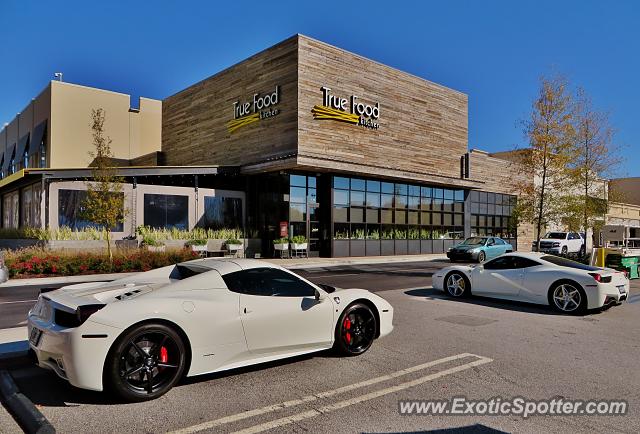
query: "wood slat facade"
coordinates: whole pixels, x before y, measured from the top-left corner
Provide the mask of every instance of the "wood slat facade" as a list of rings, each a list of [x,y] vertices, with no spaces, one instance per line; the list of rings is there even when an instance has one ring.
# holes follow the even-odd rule
[[[296,35],[168,98],[163,103],[162,152],[167,165],[213,164],[242,166],[246,173],[293,168],[366,174],[448,185],[477,188],[481,184],[460,178],[460,158],[467,150],[467,95],[304,36]],[[375,129],[331,120],[315,120],[311,112],[312,107],[323,104],[321,86],[331,87],[333,94],[347,98],[355,94],[363,102],[380,104],[379,128]],[[226,124],[233,119],[233,102],[249,101],[254,93],[272,92],[276,85],[280,86],[279,115],[247,125],[230,134]]]

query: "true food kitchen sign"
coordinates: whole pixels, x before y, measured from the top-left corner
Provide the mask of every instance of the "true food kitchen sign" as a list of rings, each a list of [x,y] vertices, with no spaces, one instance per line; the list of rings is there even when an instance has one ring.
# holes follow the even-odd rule
[[[378,121],[380,114],[380,105],[378,101],[373,104],[364,102],[356,95],[352,95],[348,98],[333,94],[330,88],[323,86],[321,89],[323,101],[322,105],[315,105],[312,110],[314,119],[323,120],[332,120],[354,124],[373,129],[378,129],[379,125]]]
[[[233,102],[233,120],[228,122],[227,127],[230,134],[242,127],[255,122],[273,117],[279,114],[280,110],[276,107],[280,100],[280,86],[277,85],[273,91],[265,93],[254,93],[251,100],[242,102],[240,100]]]

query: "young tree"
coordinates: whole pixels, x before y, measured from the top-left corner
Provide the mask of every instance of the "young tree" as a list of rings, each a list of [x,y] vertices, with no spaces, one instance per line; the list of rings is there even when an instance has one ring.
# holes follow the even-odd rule
[[[92,110],[91,119],[91,125],[93,136],[93,143],[95,150],[88,154],[93,158],[92,167],[92,182],[87,182],[87,196],[83,203],[82,216],[104,230],[107,250],[110,262],[112,261],[111,238],[111,232],[119,223],[123,223],[126,213],[124,206],[124,198],[121,178],[117,176],[116,170],[112,164],[113,155],[110,147],[111,139],[104,134],[105,111],[101,108]]]
[[[591,99],[582,88],[577,90],[575,107],[573,119],[573,158],[570,164],[573,179],[579,189],[571,205],[571,213],[574,221],[579,221],[585,233],[597,223],[607,211],[607,196],[605,179],[612,176],[621,161],[618,148],[612,144],[613,130],[609,123],[608,114],[594,110]]]
[[[520,194],[516,213],[519,220],[535,223],[536,231],[536,244],[539,243],[542,231],[549,222],[557,221],[561,214],[571,181],[568,172],[568,164],[571,158],[572,116],[572,98],[567,88],[567,81],[558,75],[550,77],[541,77],[539,93],[534,102],[530,119],[524,122],[524,131],[530,146],[521,151],[520,163],[530,179],[525,182],[516,183]]]

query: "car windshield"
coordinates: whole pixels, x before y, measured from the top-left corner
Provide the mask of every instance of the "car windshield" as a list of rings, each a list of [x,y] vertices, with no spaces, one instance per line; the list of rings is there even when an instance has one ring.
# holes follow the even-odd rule
[[[564,239],[566,238],[566,234],[562,232],[550,232],[545,235],[545,238],[550,239]]]
[[[487,238],[481,237],[470,237],[465,240],[462,244],[467,245],[482,245],[486,242]]]
[[[546,255],[541,257],[541,259],[547,262],[560,266],[578,269],[589,271],[597,271],[601,270],[600,268],[591,266],[584,264],[565,258],[551,255]]]

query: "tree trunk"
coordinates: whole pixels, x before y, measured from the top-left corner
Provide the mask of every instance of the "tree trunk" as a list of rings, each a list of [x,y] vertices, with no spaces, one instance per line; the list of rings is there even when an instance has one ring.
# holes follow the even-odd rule
[[[109,228],[108,230],[107,228],[106,233],[107,251],[110,265],[112,265],[113,261],[113,259],[110,241],[111,241],[111,232]]]
[[[539,252],[540,246],[539,246],[541,235],[540,233],[541,231],[543,214],[544,204],[545,187],[546,183],[547,159],[546,144],[543,157],[543,163],[542,168],[543,170],[542,175],[542,179],[539,204],[538,211],[537,226],[536,243],[536,247]]]

